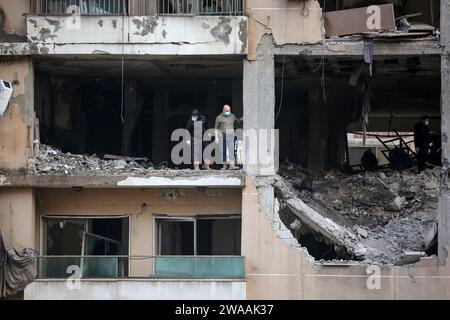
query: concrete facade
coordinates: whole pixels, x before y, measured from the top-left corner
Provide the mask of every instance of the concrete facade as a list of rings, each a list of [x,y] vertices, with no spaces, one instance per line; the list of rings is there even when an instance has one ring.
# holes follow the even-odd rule
[[[85,189],[80,192],[75,192],[70,189],[37,189],[35,229],[40,241],[31,246],[42,252],[44,247],[43,242],[42,216],[55,217],[87,217],[91,216],[104,217],[129,217],[129,256],[156,256],[156,233],[155,220],[156,216],[181,217],[235,215],[241,215],[241,189],[211,189],[207,191],[200,191],[193,189],[167,189],[133,189],[129,190],[113,189]],[[131,260],[129,276],[134,277],[148,277],[152,270],[153,260]]]
[[[448,182],[448,173],[450,162],[450,145],[448,139],[450,127],[450,40],[450,1],[441,1],[441,28],[442,32],[441,39],[441,44],[443,48],[443,52],[441,58],[441,80],[442,92],[441,96],[442,134],[442,144],[443,167],[441,181],[441,185],[439,205],[439,255],[440,263],[444,264],[449,255],[447,249],[450,243],[450,192]]]
[[[275,69],[272,38],[266,35],[258,48],[258,53],[256,59],[252,61],[244,60],[244,81],[243,88],[244,120],[244,132],[248,134],[248,137],[257,137],[254,139],[244,140],[246,164],[244,170],[251,175],[273,175],[276,171],[276,161],[278,141],[276,133],[273,129],[275,128]],[[258,144],[258,148],[256,148],[255,140]]]
[[[0,146],[1,150],[0,159],[0,166],[2,169],[13,170],[23,169],[27,167],[27,160],[33,156],[34,126],[34,87],[33,64],[29,57],[20,57],[12,60],[13,64],[2,64],[0,71],[0,78],[12,81],[15,79],[19,82],[15,87],[10,104],[4,115],[0,120]]]
[[[331,299],[345,300],[352,299],[449,299],[450,267],[437,267],[437,258],[427,258],[416,264],[406,267],[381,266],[360,264],[355,262],[327,264],[315,262],[305,249],[300,246],[281,222],[276,211],[276,204],[269,195],[271,191],[266,186],[257,184],[253,178],[248,177],[243,194],[243,206],[242,210],[243,224],[243,254],[246,258],[247,299]]]
[[[244,55],[247,51],[247,17],[221,17],[175,16],[171,17],[157,16],[142,17],[134,16],[113,17],[109,16],[81,16],[76,24],[72,24],[72,17],[56,17],[28,16],[27,21],[28,52],[34,54],[120,54],[124,53],[128,55],[193,55],[200,54],[211,55],[224,54]]]
[[[29,13],[28,1],[0,0],[6,19],[0,35],[0,79],[15,81],[14,95],[6,114],[0,120],[0,228],[7,241],[18,250],[29,247],[42,251],[42,216],[85,217],[129,217],[130,255],[155,255],[155,216],[160,215],[175,217],[203,215],[242,215],[242,254],[245,258],[246,281],[224,281],[215,279],[202,281],[157,281],[148,279],[151,261],[130,263],[130,276],[141,279],[82,281],[82,291],[67,290],[65,281],[38,280],[30,284],[25,291],[25,299],[329,299],[450,299],[450,272],[448,253],[450,246],[450,193],[447,183],[450,148],[448,137],[450,110],[450,59],[449,42],[450,0],[441,0],[441,43],[431,40],[403,42],[376,41],[374,54],[381,57],[441,56],[443,169],[439,216],[439,256],[422,260],[414,265],[403,267],[367,265],[354,262],[338,264],[324,264],[316,262],[293,236],[278,215],[274,189],[270,186],[257,184],[255,177],[275,175],[277,168],[277,148],[269,148],[256,156],[267,162],[245,165],[244,173],[223,175],[219,173],[157,174],[153,176],[113,176],[91,175],[81,176],[35,175],[26,173],[28,162],[34,155],[35,126],[34,75],[36,59],[48,58],[67,59],[89,56],[102,59],[140,56],[151,61],[154,56],[231,56],[242,58],[243,82],[233,80],[233,100],[239,103],[238,95],[242,95],[245,130],[274,130],[276,125],[276,62],[286,56],[361,58],[364,43],[359,39],[323,40],[322,11],[317,1],[306,0],[307,16],[298,1],[261,0],[247,1],[247,17],[82,16],[80,29],[71,29],[69,17],[27,15],[26,19],[20,13]],[[329,112],[320,101],[320,87],[310,94],[317,103],[310,111],[316,124],[322,122],[321,114]],[[310,144],[309,153],[314,154],[319,137]],[[167,93],[161,90],[154,100],[167,99]],[[153,125],[159,129],[165,125],[155,117]],[[246,157],[255,156],[247,144]],[[323,166],[310,158],[310,165]],[[321,133],[310,127],[310,135]]]
[[[127,280],[97,280],[87,281],[83,280],[80,284],[80,290],[70,290],[67,288],[66,281],[36,281],[31,284],[25,289],[24,300],[246,300],[246,283],[243,281],[222,281],[218,280],[192,281],[162,281],[135,279],[129,279]]]

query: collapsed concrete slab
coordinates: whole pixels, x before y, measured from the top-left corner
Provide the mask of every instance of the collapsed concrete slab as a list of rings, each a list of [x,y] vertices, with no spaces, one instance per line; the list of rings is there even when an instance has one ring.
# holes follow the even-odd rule
[[[334,210],[322,202],[330,188],[318,188],[319,182],[312,187],[304,183],[299,186],[292,182],[293,178],[277,176],[265,179],[261,184],[269,184],[273,186],[276,198],[280,204],[279,214],[282,221],[302,246],[307,247],[308,251],[318,260],[353,260],[392,265],[401,265],[413,263],[415,259],[404,259],[414,252],[420,257],[434,254],[431,248],[437,236],[436,231],[437,203],[436,199],[438,170],[429,170],[419,176],[408,172],[398,173],[391,172],[391,178],[374,178],[375,173],[364,176],[339,177],[340,191],[355,193],[351,195],[342,194],[342,199],[349,203],[340,203],[340,211]],[[362,184],[358,193],[344,184]],[[366,198],[361,204],[347,197],[352,196]],[[395,210],[386,204],[393,206],[397,199],[402,204]],[[371,181],[381,185],[380,189],[375,189]],[[382,190],[380,201],[370,200],[371,196],[378,200],[380,190]],[[308,192],[298,191],[305,188],[312,188]],[[356,210],[358,216],[348,210]],[[364,216],[368,221],[364,226]],[[391,185],[398,179],[397,185]],[[331,250],[334,254],[326,254]],[[406,194],[405,187],[410,191]],[[417,194],[410,192],[415,189]],[[353,219],[358,219],[356,223]]]
[[[305,204],[300,198],[296,197],[291,187],[289,187],[288,182],[284,181],[280,176],[275,179],[274,187],[277,192],[279,201],[289,208],[290,211],[315,232],[319,233],[336,245],[345,248],[352,255],[359,258],[363,258],[367,252],[367,250],[351,230],[343,226],[341,226],[329,219],[324,217],[313,209]]]

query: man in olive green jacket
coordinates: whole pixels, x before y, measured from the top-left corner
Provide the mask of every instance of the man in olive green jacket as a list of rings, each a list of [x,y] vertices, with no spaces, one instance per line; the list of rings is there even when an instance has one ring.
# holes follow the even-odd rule
[[[228,105],[224,105],[222,113],[216,117],[215,124],[215,142],[220,144],[220,149],[221,153],[219,158],[223,164],[222,170],[228,169],[228,164],[230,169],[239,169],[235,164],[235,125],[239,120],[231,111],[231,107]]]

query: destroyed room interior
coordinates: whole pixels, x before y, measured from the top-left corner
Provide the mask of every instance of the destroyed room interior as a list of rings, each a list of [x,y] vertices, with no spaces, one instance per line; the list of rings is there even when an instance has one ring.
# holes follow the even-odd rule
[[[65,153],[95,155],[92,161],[98,161],[106,155],[119,155],[134,158],[137,162],[132,165],[126,164],[115,169],[133,169],[163,168],[184,169],[190,166],[176,166],[170,162],[172,147],[179,141],[171,142],[171,133],[176,129],[185,128],[193,109],[198,109],[200,113],[206,117],[207,129],[214,127],[215,117],[221,113],[221,105],[231,104],[236,115],[242,118],[242,61],[227,57],[214,59],[208,58],[164,58],[148,60],[125,60],[122,67],[122,60],[86,60],[74,57],[74,59],[39,59],[36,63],[36,110],[39,121],[41,147],[52,146]],[[37,167],[38,171],[58,170],[53,168],[51,159],[44,167]],[[121,98],[123,92],[123,104]]]

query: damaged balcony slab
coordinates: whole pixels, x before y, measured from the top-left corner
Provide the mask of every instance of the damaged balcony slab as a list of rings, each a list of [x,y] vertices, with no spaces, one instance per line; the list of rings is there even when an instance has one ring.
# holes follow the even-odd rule
[[[0,187],[55,187],[59,188],[82,187],[134,188],[183,187],[189,188],[196,187],[223,187],[239,188],[244,186],[244,174],[241,170],[229,171],[203,170],[205,171],[170,169],[164,166],[155,166],[144,158],[140,161],[136,158],[126,157],[122,159],[114,160],[100,158],[96,155],[89,155],[66,153],[56,148],[43,144],[39,144],[35,157],[28,160],[28,166],[26,170],[12,172],[6,171],[0,174]]]
[[[78,25],[72,26],[70,16],[39,16],[29,15],[27,19],[28,50],[22,49],[22,54],[34,51],[29,54],[94,54],[161,55],[232,54],[243,55],[247,53],[247,17],[243,16],[132,16],[121,17],[113,16],[82,16]]]
[[[299,45],[289,44],[281,46],[276,46],[274,50],[275,55],[295,55],[318,56],[324,55],[329,56],[362,57],[364,46],[364,40],[360,39],[356,40],[346,39],[327,39],[324,44],[303,44]],[[439,43],[439,38],[427,39],[394,40],[390,41],[385,39],[381,40],[374,39],[374,56],[388,56],[433,55],[440,55],[443,49]]]
[[[209,171],[195,172],[191,170],[163,170],[159,171],[155,171],[146,175],[133,176],[125,174],[111,175],[103,175],[100,173],[96,175],[75,175],[53,174],[27,174],[11,173],[0,175],[0,188],[19,187],[54,188],[71,188],[75,187],[88,188],[159,188],[163,187],[176,188],[193,188],[197,187],[212,188],[242,188],[245,184],[245,175],[241,172],[223,172]]]

